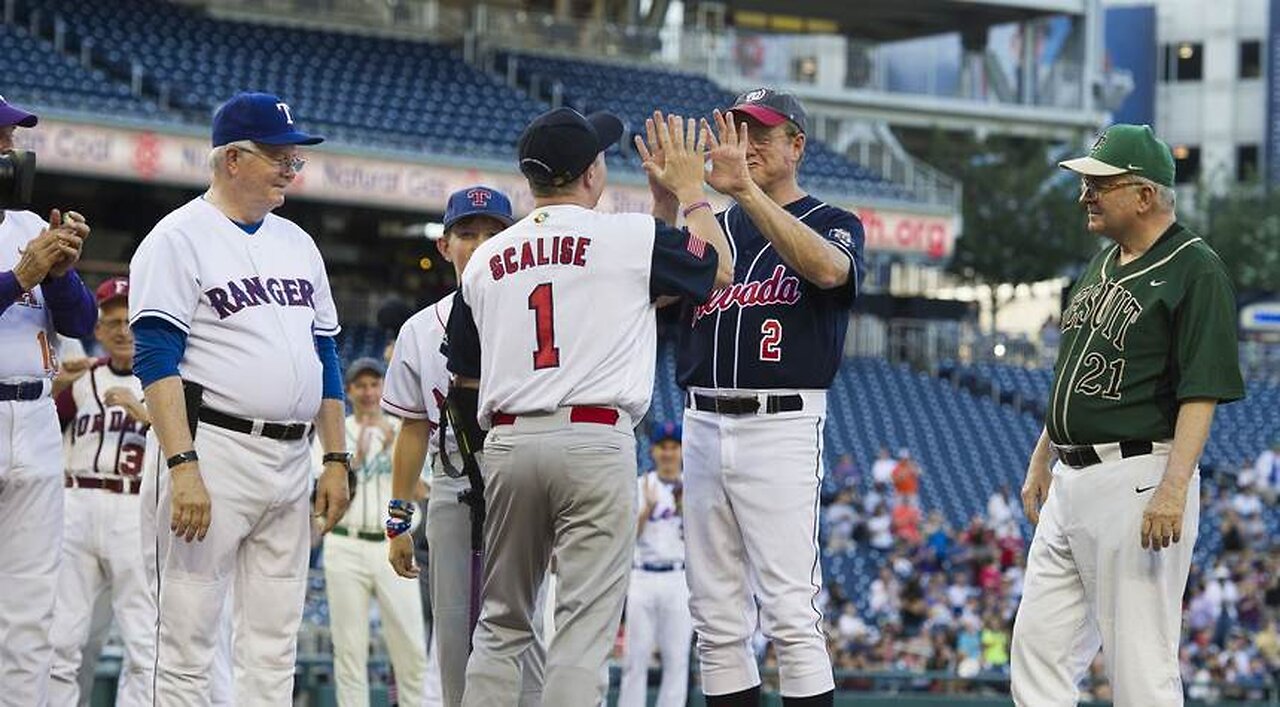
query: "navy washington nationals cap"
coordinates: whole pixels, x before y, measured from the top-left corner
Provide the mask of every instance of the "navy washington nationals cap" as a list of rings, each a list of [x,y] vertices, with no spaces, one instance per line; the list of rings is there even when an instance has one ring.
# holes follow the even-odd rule
[[[290,107],[275,95],[257,92],[243,92],[237,94],[219,107],[213,116],[212,143],[215,147],[242,140],[246,140],[269,145],[314,145],[322,142],[325,138],[300,131],[295,124]]]
[[[561,186],[572,181],[586,171],[600,153],[618,141],[624,130],[622,122],[617,116],[603,111],[584,116],[573,108],[562,107],[543,114],[532,121],[522,134],[518,142],[520,171],[534,183],[551,186]]]
[[[503,193],[495,189],[480,184],[455,191],[449,198],[444,216],[443,225],[446,231],[463,218],[480,215],[492,217],[508,226],[514,222],[511,203]]]
[[[744,93],[737,97],[731,111],[748,115],[768,127],[773,127],[789,120],[797,126],[801,133],[807,133],[807,114],[798,100],[791,94],[778,92],[768,88],[759,88]]]

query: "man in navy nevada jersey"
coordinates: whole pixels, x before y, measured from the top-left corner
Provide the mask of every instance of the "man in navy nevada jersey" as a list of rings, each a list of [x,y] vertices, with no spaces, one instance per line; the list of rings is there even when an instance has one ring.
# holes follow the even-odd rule
[[[684,307],[677,379],[686,390],[687,408],[684,416],[687,571],[703,684],[708,706],[759,704],[760,679],[750,642],[757,613],[751,594],[759,602],[761,626],[776,648],[784,705],[832,705],[834,683],[816,599],[822,583],[817,532],[826,392],[839,366],[849,315],[862,275],[863,228],[855,215],[805,194],[795,179],[806,146],[806,114],[794,96],[759,88],[742,95],[727,114],[714,113],[721,138],[747,130],[746,160],[712,141],[710,185],[735,200],[719,217],[736,258],[733,284],[715,291],[704,304]],[[654,187],[656,217],[667,219],[675,215],[671,196]]]

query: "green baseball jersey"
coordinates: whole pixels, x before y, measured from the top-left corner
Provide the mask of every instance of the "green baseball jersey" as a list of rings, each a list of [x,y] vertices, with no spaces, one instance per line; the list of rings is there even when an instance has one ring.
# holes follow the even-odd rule
[[[1206,242],[1183,226],[1174,223],[1141,258],[1118,265],[1119,246],[1106,247],[1090,263],[1071,292],[1068,305],[1061,319],[1062,334],[1051,391],[1046,427],[1051,440],[1059,444],[1093,444],[1129,440],[1158,441],[1172,439],[1180,400],[1208,397],[1225,403],[1245,397],[1238,359],[1235,293],[1222,261]]]

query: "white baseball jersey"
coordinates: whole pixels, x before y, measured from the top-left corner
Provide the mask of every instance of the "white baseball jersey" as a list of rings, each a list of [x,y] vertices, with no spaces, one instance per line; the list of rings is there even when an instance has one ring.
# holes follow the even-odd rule
[[[269,213],[255,233],[249,235],[203,197],[197,197],[161,220],[139,246],[131,262],[130,324],[144,317],[159,317],[189,335],[180,367],[183,378],[205,386],[204,404],[217,410],[245,418],[278,421],[309,421],[317,415],[322,394],[322,367],[314,345],[314,335],[335,336],[340,329],[323,260],[312,238],[293,222]]]
[[[131,372],[115,372],[107,360],[94,361],[89,371],[57,398],[59,416],[64,425],[63,436],[67,462],[67,472],[76,476],[138,476],[142,468],[148,425],[136,420],[122,406],[108,406],[104,401],[106,391],[116,387],[126,387],[141,403],[143,399],[142,384]]]
[[[382,533],[387,515],[387,502],[392,498],[391,465],[392,446],[399,429],[399,421],[391,418],[392,433],[388,438],[376,424],[362,430],[353,414],[345,419],[346,447],[354,456],[362,448],[365,456],[353,468],[357,478],[355,497],[340,523],[347,528]]]
[[[388,412],[404,419],[429,420],[433,430],[430,448],[434,453],[439,454],[439,436],[433,432],[438,428],[440,407],[447,392],[450,379],[446,358],[440,349],[447,339],[447,326],[455,295],[451,293],[415,314],[404,323],[397,337],[384,382],[382,408]],[[445,448],[452,455],[457,449],[452,427],[445,427]]]
[[[479,419],[486,427],[494,411],[519,415],[578,405],[619,407],[634,420],[642,419],[649,406],[655,369],[656,326],[653,301],[660,295],[687,296],[702,302],[715,276],[716,253],[707,243],[690,234],[667,227],[644,214],[603,214],[574,205],[543,206],[477,248],[467,265],[449,325],[449,368],[459,374],[480,379]]]
[[[657,492],[657,502],[636,542],[635,561],[637,566],[645,564],[662,564],[684,562],[685,556],[682,504],[683,486],[681,481],[669,482],[662,480],[655,471],[650,471],[637,479],[637,493],[638,509],[643,510],[646,504],[647,489],[655,488]]]
[[[52,377],[58,368],[56,352],[58,338],[41,287],[35,287],[29,292],[21,294],[0,316],[0,381],[18,381]],[[13,270],[28,242],[39,235],[48,225],[43,219],[30,211],[5,211],[0,227],[0,271]]]

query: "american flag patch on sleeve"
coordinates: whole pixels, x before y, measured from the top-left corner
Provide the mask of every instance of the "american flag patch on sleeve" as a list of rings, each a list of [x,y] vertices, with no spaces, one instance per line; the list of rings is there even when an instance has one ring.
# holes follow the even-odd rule
[[[704,257],[707,245],[706,241],[701,239],[692,233],[689,233],[686,245],[687,251],[696,257],[700,259]]]

